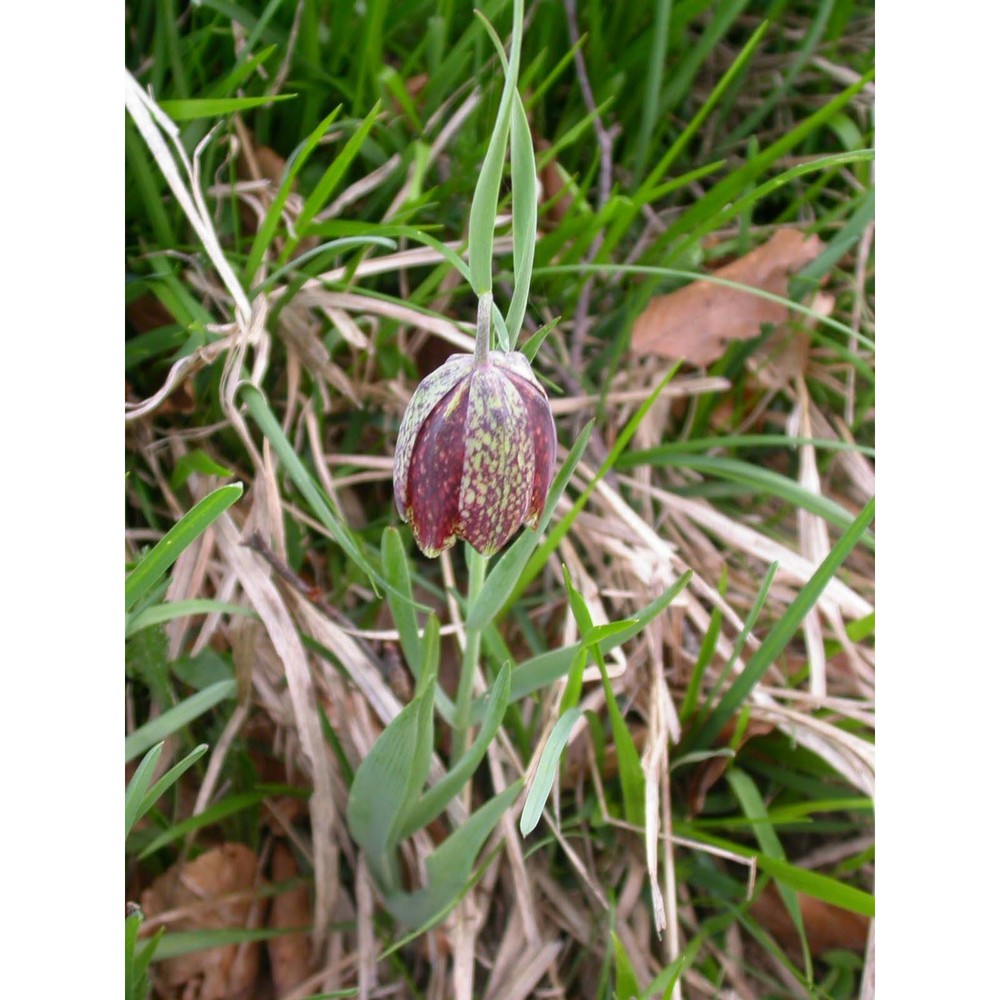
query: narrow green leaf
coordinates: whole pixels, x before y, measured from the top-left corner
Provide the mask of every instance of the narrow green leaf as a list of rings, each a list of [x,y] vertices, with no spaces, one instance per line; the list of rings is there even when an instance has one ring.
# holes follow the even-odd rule
[[[632,1000],[639,997],[641,991],[635,972],[625,949],[616,933],[611,931],[615,962],[615,987],[616,997],[620,1000]]]
[[[139,855],[140,859],[145,858],[172,842],[200,829],[210,826],[228,817],[262,802],[270,793],[266,791],[253,791],[230,796],[189,818],[170,827],[148,844]]]
[[[348,799],[347,820],[350,834],[363,850],[373,875],[386,892],[399,888],[398,865],[394,855],[393,833],[402,825],[401,820],[412,807],[425,781],[429,767],[429,746],[421,752],[420,741],[431,742],[432,736],[427,727],[433,723],[432,708],[433,671],[421,675],[417,694],[381,734],[356,771]]]
[[[137,813],[134,817],[132,825],[144,816],[167,790],[178,781],[183,774],[207,752],[208,744],[202,744],[194,749],[170,769],[153,785],[142,799]],[[132,827],[128,826],[126,832],[126,837]],[[156,746],[163,747],[162,742]]]
[[[540,818],[549,795],[557,776],[561,754],[569,739],[573,726],[583,713],[581,709],[572,706],[563,713],[553,728],[540,757],[538,766],[527,794],[519,825],[522,836],[526,837],[534,830]]]
[[[817,899],[862,915],[871,917],[875,917],[875,899],[872,894],[829,877],[765,855],[757,855],[758,868],[794,889]]]
[[[128,575],[125,582],[125,601],[126,611],[132,610],[174,563],[187,546],[209,527],[219,516],[242,496],[243,484],[236,483],[220,487],[202,499],[173,526],[140,561]]]
[[[275,237],[287,199],[292,190],[295,179],[341,110],[341,106],[338,106],[323,119],[293,153],[278,191],[255,235],[244,270],[244,286],[249,287],[253,284],[267,249]]]
[[[140,817],[142,804],[145,798],[163,747],[163,743],[159,742],[151,748],[138,766],[127,786],[125,798],[125,833],[126,839],[134,825]]]
[[[265,106],[297,98],[297,94],[292,93],[280,95],[267,95],[258,97],[163,100],[158,102],[163,111],[176,122],[188,121],[197,119],[220,117],[237,112]]]
[[[583,677],[588,660],[589,649],[581,641],[568,671],[567,682],[559,707],[560,714],[577,705],[582,694]]]
[[[864,535],[875,514],[875,501],[873,497],[859,514],[851,526],[838,541],[750,658],[743,671],[734,681],[697,735],[692,749],[702,749],[711,745],[732,715],[737,711],[752,689],[795,634],[805,616],[816,602],[830,579]]]
[[[514,279],[513,292],[506,319],[511,349],[516,348],[526,309],[533,264],[537,229],[537,177],[531,132],[519,92],[515,89],[510,139],[511,153],[512,215]]]
[[[779,563],[776,561],[771,563],[759,588],[754,603],[746,617],[739,634],[733,644],[730,656],[724,668],[720,673],[714,685],[703,703],[700,714],[704,716],[708,714],[708,707],[714,700],[718,691],[728,678],[741,654],[746,641],[753,629],[765,604],[771,586],[779,568]]]
[[[138,728],[125,739],[125,762],[130,761],[150,747],[182,729],[191,722],[223,701],[236,695],[237,687],[235,679],[227,679],[213,684],[169,709],[161,715]]]
[[[498,559],[489,573],[481,591],[468,611],[466,624],[469,629],[482,630],[497,616],[514,589],[534,549],[546,528],[586,447],[593,425],[591,420],[581,432],[562,467],[554,480],[541,516],[535,529],[525,529],[520,536]]]
[[[352,133],[350,138],[343,148],[326,170],[306,200],[296,221],[296,232],[288,239],[281,253],[280,263],[286,262],[302,238],[307,233],[309,224],[314,216],[324,208],[333,192],[356,157],[377,119],[381,109],[381,102],[377,101],[369,113]]]
[[[519,69],[524,10],[523,0],[514,0],[514,12],[510,61],[492,133],[473,196],[469,224],[469,264],[473,290],[477,296],[492,291],[492,258],[496,212],[510,125],[513,100]]]
[[[515,668],[512,675],[511,700],[516,701],[549,685],[563,676],[569,671],[578,652],[584,648],[579,642],[570,646],[548,651],[531,658]],[[616,634],[603,640],[597,648],[606,653],[638,634],[652,620],[666,608],[687,585],[693,574],[689,569],[681,578],[633,617],[635,624]],[[473,721],[482,717],[483,705],[481,700],[476,702],[472,715]]]
[[[377,583],[383,582],[362,553],[349,529],[341,522],[334,512],[329,500],[317,485],[288,440],[259,388],[248,383],[240,388],[240,397],[246,404],[249,412],[270,442],[289,475],[317,517],[350,559],[365,573],[373,587],[378,590]]]
[[[411,893],[392,893],[387,896],[388,908],[395,918],[407,926],[419,926],[433,917],[443,918],[458,899],[469,878],[477,855],[502,815],[521,791],[523,780],[519,779],[502,792],[490,799],[440,845],[434,851],[427,860],[427,887]]]
[[[467,783],[484,757],[501,724],[509,702],[511,667],[505,662],[488,697],[485,719],[473,743],[456,764],[442,779],[424,793],[410,811],[407,821],[400,833],[400,840],[408,837],[434,820]]]
[[[150,606],[132,616],[127,616],[125,634],[127,638],[145,628],[182,617],[214,613],[233,615],[240,615],[252,617],[256,614],[253,609],[242,605],[232,604],[209,599],[195,599],[173,602]]]
[[[229,945],[242,945],[262,941],[272,940],[293,934],[307,933],[312,927],[305,926],[286,928],[255,928],[233,927],[218,928],[208,927],[192,931],[175,932],[165,935],[156,950],[155,961],[161,961]],[[353,991],[344,995],[356,995]]]
[[[762,850],[767,857],[785,861],[785,852],[768,816],[767,809],[756,786],[747,774],[734,766],[727,771],[726,778],[746,817],[751,823],[754,834]],[[812,970],[811,955],[801,911],[795,891],[789,888],[779,879],[776,883],[779,894],[798,934],[802,950],[806,979],[812,981]]]
[[[589,645],[600,671],[612,734],[615,745],[627,821],[643,827],[645,811],[645,776],[629,730],[617,702],[605,664],[599,641]],[[585,634],[592,629],[591,617],[583,599],[572,583],[566,566],[563,566],[564,582],[569,598],[570,607],[581,633]],[[610,637],[625,635],[629,630],[627,626]]]
[[[287,274],[303,271],[304,266],[310,261],[323,255],[332,255],[336,251],[343,251],[362,246],[377,246],[393,251],[398,245],[395,241],[384,236],[374,235],[358,235],[345,237],[324,242],[303,253],[274,270],[263,280],[251,289],[251,298],[256,296],[276,285]],[[316,270],[320,266],[318,262],[311,270]]]
[[[722,611],[717,606],[712,612],[709,624],[699,650],[699,654],[689,680],[679,714],[680,719],[683,723],[692,716],[698,704],[701,688],[701,682],[708,664],[714,655],[721,628]]]
[[[392,588],[387,594],[387,600],[394,623],[400,636],[400,643],[403,653],[414,679],[418,679],[422,656],[418,623],[413,599],[408,559],[398,530],[390,526],[384,530],[381,543],[382,567],[385,578]]]

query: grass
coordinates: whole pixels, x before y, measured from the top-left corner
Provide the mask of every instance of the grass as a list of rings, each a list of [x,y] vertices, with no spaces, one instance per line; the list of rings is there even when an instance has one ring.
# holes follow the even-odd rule
[[[507,47],[504,58],[469,3],[205,3],[183,9],[165,0],[126,6],[126,62],[137,83],[126,122],[127,634],[127,898],[150,903],[126,924],[131,998],[216,946],[243,956],[230,973],[266,996],[469,996],[867,998],[873,969],[864,944],[873,907],[874,439],[872,5],[852,2],[528,2],[520,51],[511,49],[513,4],[496,0],[479,8]],[[395,431],[416,382],[456,350],[471,350],[479,292],[492,292],[498,335],[528,349],[556,409],[562,473],[540,526],[469,576],[461,547],[426,561],[396,514],[391,483]],[[631,327],[650,300],[759,247],[781,226],[819,236],[824,248],[789,284],[789,323],[730,347],[704,371],[630,350]],[[257,877],[227,887],[226,918],[186,901],[160,917],[149,887],[184,862],[210,867],[223,845],[243,845],[256,857]],[[290,881],[271,870],[277,848],[290,849],[298,874]],[[800,366],[777,365],[789,334],[800,344]],[[146,90],[176,124],[174,136],[159,129]],[[543,178],[535,225],[530,152]],[[517,68],[518,93],[504,87],[506,58]],[[502,164],[505,114],[515,157]]]

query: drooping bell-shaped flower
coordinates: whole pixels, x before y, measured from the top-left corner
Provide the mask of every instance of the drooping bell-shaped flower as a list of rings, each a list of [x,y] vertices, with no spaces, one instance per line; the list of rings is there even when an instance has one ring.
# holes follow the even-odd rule
[[[453,355],[418,385],[402,419],[394,463],[394,494],[400,514],[411,526],[418,545],[427,556],[435,556],[462,537],[480,553],[488,556],[502,548],[523,523],[534,528],[543,509],[555,469],[556,434],[550,403],[523,353],[481,350],[479,337],[475,355]]]

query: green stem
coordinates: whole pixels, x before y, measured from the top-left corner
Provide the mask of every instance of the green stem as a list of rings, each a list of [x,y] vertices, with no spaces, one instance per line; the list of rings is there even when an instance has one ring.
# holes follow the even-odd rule
[[[480,366],[489,365],[489,353],[491,345],[491,334],[493,298],[491,292],[488,291],[479,296],[477,315],[477,328],[474,352],[475,365]]]
[[[481,629],[466,628],[466,642],[455,702],[455,723],[452,738],[451,760],[453,766],[466,751],[471,710],[474,677],[478,666],[482,634]],[[468,573],[467,608],[471,607],[482,589],[488,560],[469,545],[465,545]]]

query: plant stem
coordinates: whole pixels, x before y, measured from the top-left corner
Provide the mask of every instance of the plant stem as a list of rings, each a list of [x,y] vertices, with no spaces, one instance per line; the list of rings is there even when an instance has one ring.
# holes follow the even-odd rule
[[[455,722],[452,740],[451,761],[453,766],[461,757],[467,746],[474,677],[478,666],[481,643],[481,629],[467,629],[464,653],[455,702]],[[468,572],[467,611],[481,591],[485,578],[488,559],[475,551],[469,544],[465,548]]]
[[[479,297],[477,315],[477,328],[474,355],[476,366],[489,365],[489,353],[491,345],[492,312],[493,298],[491,292],[487,291]]]

